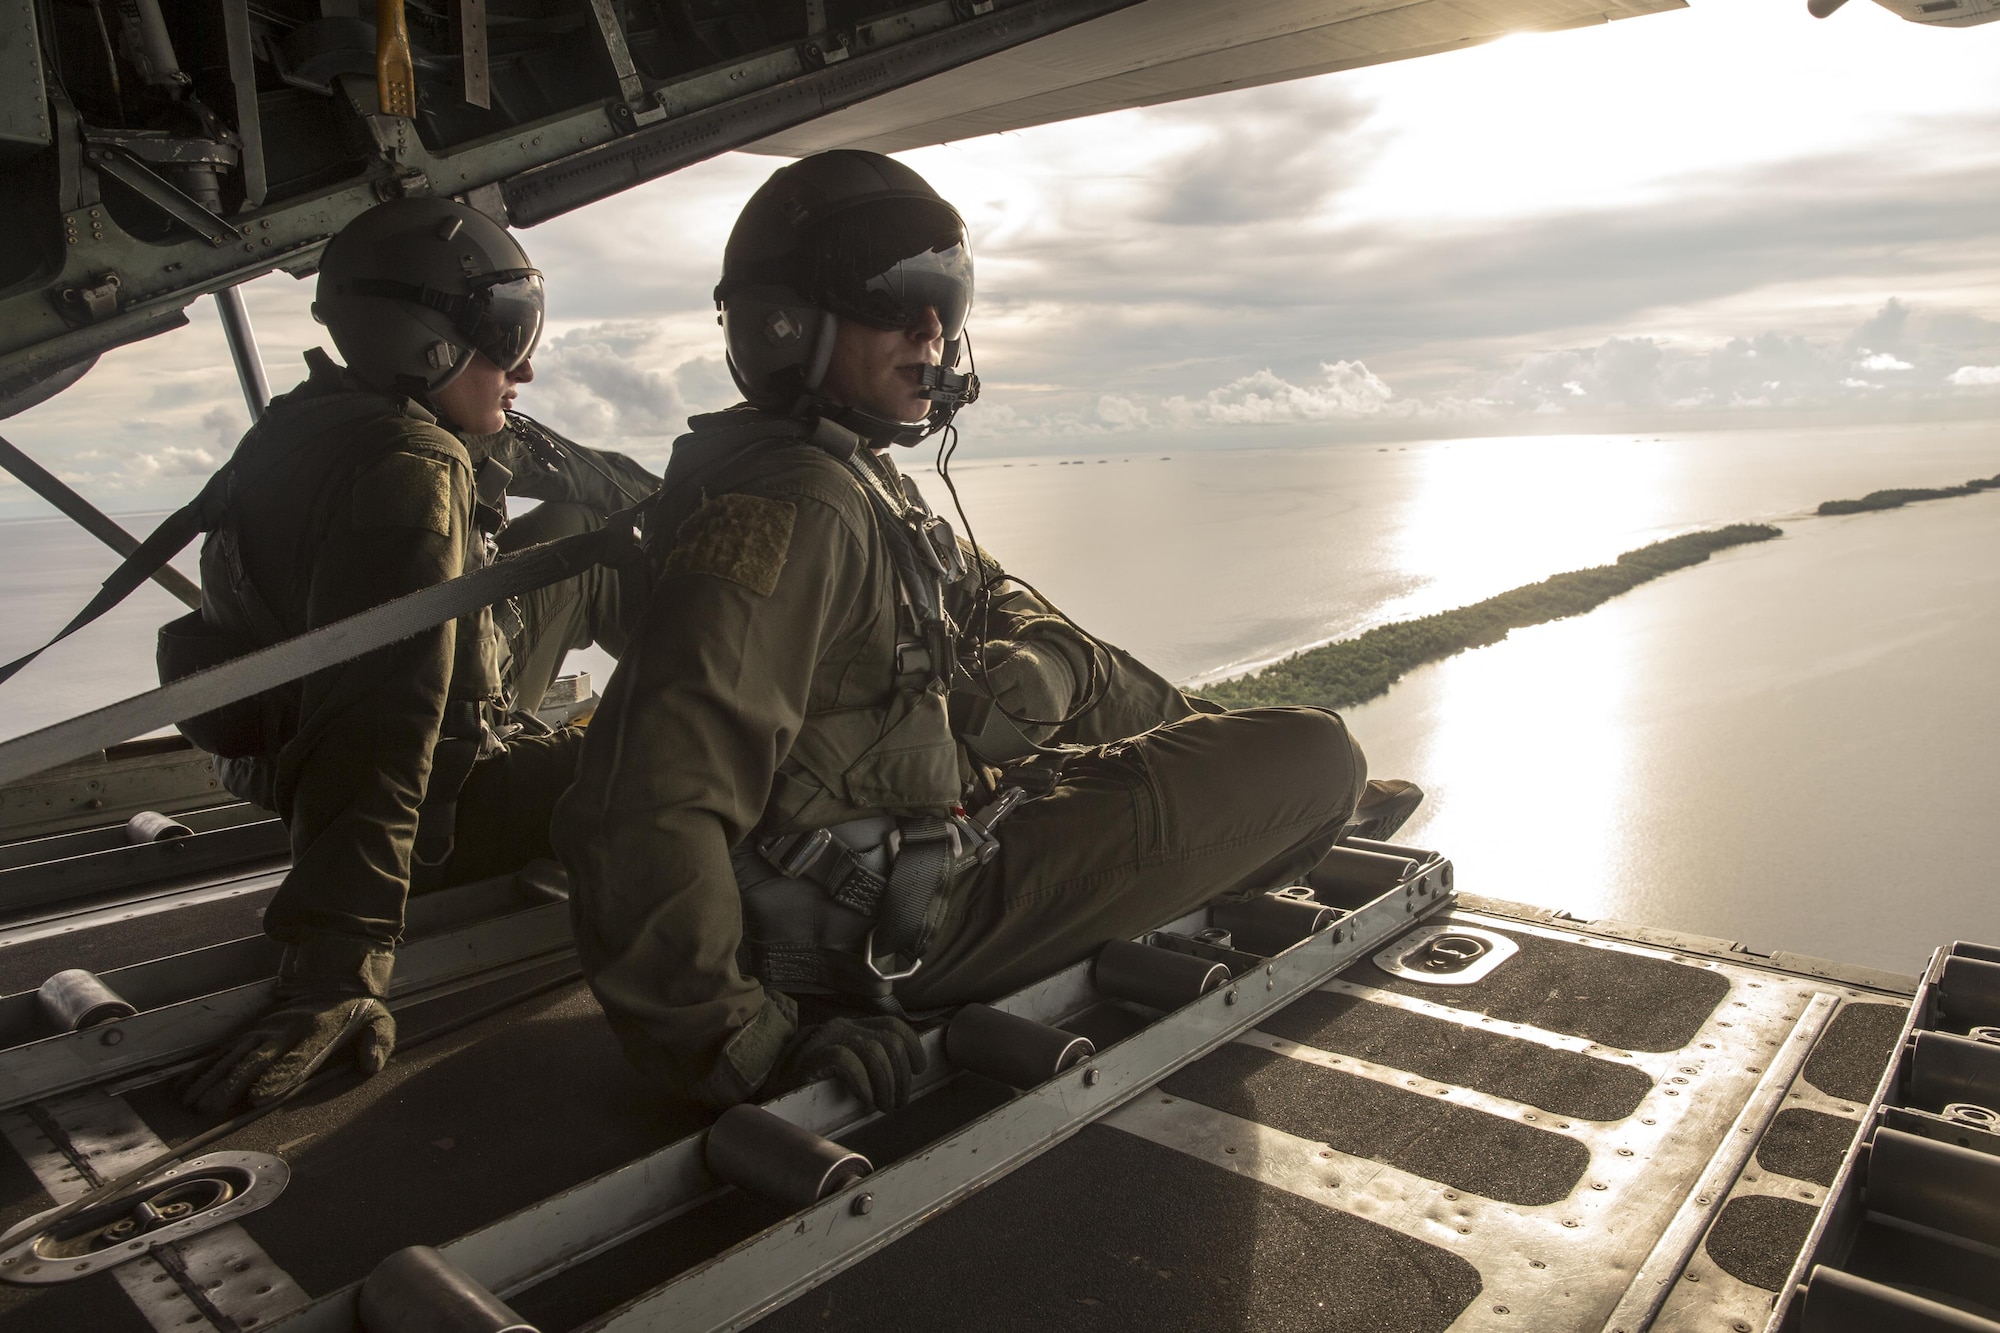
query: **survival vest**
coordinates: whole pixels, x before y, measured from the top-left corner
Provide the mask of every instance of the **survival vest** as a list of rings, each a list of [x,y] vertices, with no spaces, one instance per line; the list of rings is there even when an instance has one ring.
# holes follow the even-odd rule
[[[862,996],[893,1009],[893,983],[916,972],[939,923],[951,883],[993,845],[963,814],[964,768],[946,705],[953,678],[956,630],[946,609],[945,588],[965,573],[954,532],[897,473],[871,465],[861,438],[833,423],[736,409],[691,419],[692,433],[678,441],[663,484],[662,506],[649,530],[670,547],[674,532],[708,496],[748,483],[767,467],[772,449],[807,444],[837,462],[861,493],[892,564],[897,594],[894,688],[879,706],[808,714],[778,771],[784,780],[755,832],[731,853],[745,912],[739,966],[769,984],[788,991]]]
[[[157,662],[163,683],[303,633],[316,551],[351,497],[356,479],[382,457],[409,446],[455,451],[471,466],[461,443],[415,402],[361,390],[322,353],[307,353],[312,374],[306,384],[275,401],[202,493],[201,608],[160,627]],[[440,861],[448,854],[455,796],[476,757],[490,749],[501,691],[497,640],[489,607],[460,618],[446,708],[418,831],[418,864]],[[179,723],[188,740],[222,758],[225,780],[237,794],[270,807],[276,799],[276,757],[299,731],[302,685],[297,680]],[[503,525],[507,468],[490,459],[473,473],[478,498],[474,522],[463,536],[462,568],[469,572],[490,563],[494,537]],[[244,523],[253,508],[274,514],[289,531],[289,550],[254,570],[245,553]]]

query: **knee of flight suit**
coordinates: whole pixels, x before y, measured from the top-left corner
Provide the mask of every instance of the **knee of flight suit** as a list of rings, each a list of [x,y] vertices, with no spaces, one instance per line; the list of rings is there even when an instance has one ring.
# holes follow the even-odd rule
[[[1332,710],[1311,706],[1245,710],[1232,716],[1267,714],[1282,729],[1283,741],[1273,744],[1268,759],[1274,767],[1273,777],[1324,798],[1330,818],[1344,820],[1353,813],[1367,782],[1367,758],[1343,719]]]
[[[594,530],[603,526],[605,515],[585,504],[560,501],[547,501],[517,518],[510,520],[497,539],[498,548],[505,553]]]

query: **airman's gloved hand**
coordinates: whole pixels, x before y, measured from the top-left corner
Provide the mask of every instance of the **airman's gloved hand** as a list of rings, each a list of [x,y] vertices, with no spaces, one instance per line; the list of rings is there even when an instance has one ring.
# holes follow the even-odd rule
[[[275,1006],[225,1046],[183,1092],[183,1104],[212,1115],[233,1108],[246,1092],[254,1105],[273,1101],[307,1079],[343,1049],[352,1048],[360,1071],[371,1076],[385,1066],[397,1039],[394,1019],[383,1002],[393,966],[393,951],[367,940],[317,935],[287,946],[281,959]]]
[[[312,1075],[344,1047],[353,1047],[358,1068],[370,1076],[384,1067],[395,1047],[395,1020],[382,1001],[371,996],[336,995],[300,996],[283,1003],[230,1043],[186,1089],[182,1102],[205,1113],[216,1114],[233,1107],[247,1090],[251,1104],[270,1102]]]
[[[862,1102],[878,1110],[898,1109],[909,1101],[915,1076],[925,1071],[928,1061],[920,1037],[907,1023],[890,1015],[836,1018],[801,1031],[781,1058],[766,1089],[771,1092],[783,1091],[830,1077],[836,1078]]]
[[[1074,706],[1080,683],[1067,656],[1047,642],[1027,640],[997,640],[984,645],[981,661],[984,671],[975,670],[975,679],[981,689],[990,689],[995,702],[1011,719],[1032,718],[1036,725],[1015,721],[1015,725],[1033,742],[1045,740]]]

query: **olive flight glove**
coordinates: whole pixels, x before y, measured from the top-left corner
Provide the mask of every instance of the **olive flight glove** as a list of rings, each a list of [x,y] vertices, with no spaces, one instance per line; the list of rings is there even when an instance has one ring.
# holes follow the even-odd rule
[[[983,644],[978,661],[967,665],[972,681],[960,729],[973,749],[990,763],[1020,756],[1006,752],[1012,735],[1014,747],[1026,753],[1052,735],[1075,704],[1081,682],[1068,655],[1046,640],[1008,639]],[[989,694],[993,704],[989,712],[980,706]]]
[[[892,1016],[839,1017],[801,1031],[779,1061],[769,1085],[769,1092],[785,1091],[830,1077],[838,1079],[855,1097],[876,1110],[896,1110],[909,1102],[915,1077],[926,1070],[929,1061],[919,1036],[907,1023]]]
[[[183,1104],[213,1115],[234,1107],[247,1093],[251,1103],[261,1105],[287,1095],[344,1049],[352,1048],[359,1071],[370,1076],[384,1068],[396,1044],[396,1021],[383,1002],[393,962],[392,952],[356,941],[315,940],[286,948],[281,962],[276,1005],[224,1047],[183,1092]]]

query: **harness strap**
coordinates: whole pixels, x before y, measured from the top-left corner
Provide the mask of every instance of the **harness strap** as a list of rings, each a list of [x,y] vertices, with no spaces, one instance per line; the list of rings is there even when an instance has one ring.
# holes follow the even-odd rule
[[[821,886],[836,903],[864,915],[873,916],[890,882],[865,866],[848,847],[825,828],[802,833],[770,837],[759,842],[758,851],[780,874]]]
[[[225,500],[234,468],[228,464],[212,476],[195,499],[167,517],[104,581],[99,590],[71,621],[43,645],[0,667],[0,683],[6,682],[49,648],[98,619],[163,568],[207,526]]]
[[[954,825],[944,819],[917,819],[901,823],[901,845],[892,869],[887,892],[880,902],[871,949],[872,956],[902,957],[914,965],[924,954],[934,932],[944,889],[958,860],[959,842]]]

